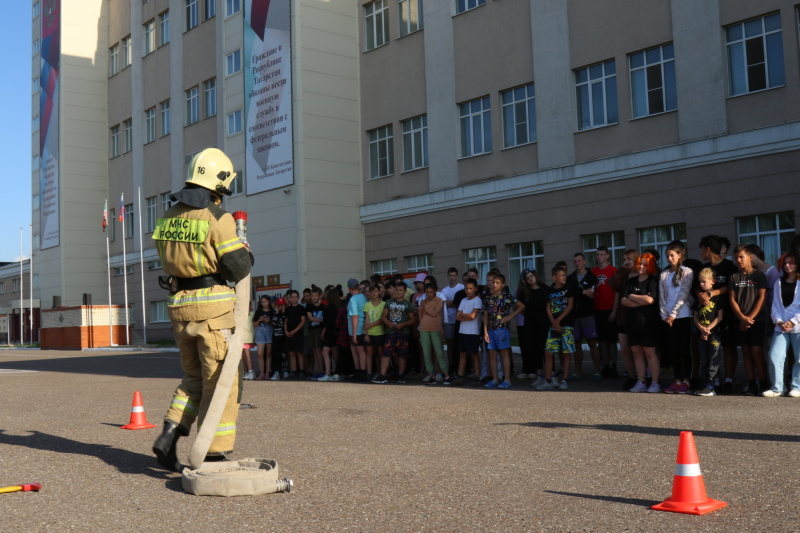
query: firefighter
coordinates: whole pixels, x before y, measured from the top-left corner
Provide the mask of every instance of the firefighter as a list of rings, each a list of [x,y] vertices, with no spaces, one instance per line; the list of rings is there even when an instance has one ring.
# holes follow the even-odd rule
[[[190,164],[184,189],[170,196],[173,205],[158,222],[153,235],[165,273],[170,276],[165,283],[169,288],[168,311],[175,339],[179,349],[184,376],[174,395],[165,417],[163,431],[153,444],[153,450],[161,466],[176,472],[181,470],[176,451],[177,440],[182,436],[187,436],[194,421],[201,425],[208,409],[226,356],[234,319],[235,292],[227,283],[235,283],[249,275],[254,260],[246,244],[237,236],[234,218],[219,206],[223,195],[231,195],[229,187],[236,174],[229,158],[220,149],[208,148],[194,156]],[[234,448],[238,410],[237,397],[238,385],[234,383],[205,461],[222,461]]]

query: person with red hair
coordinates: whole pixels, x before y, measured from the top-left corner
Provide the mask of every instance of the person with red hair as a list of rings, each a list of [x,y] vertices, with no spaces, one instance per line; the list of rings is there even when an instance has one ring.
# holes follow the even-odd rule
[[[658,331],[660,318],[658,304],[659,300],[658,291],[659,279],[657,275],[656,257],[649,253],[645,253],[640,256],[635,265],[634,271],[639,274],[628,279],[624,293],[620,303],[627,308],[626,321],[626,330],[630,347],[633,354],[638,380],[630,392],[644,392],[657,393],[661,392],[659,381],[660,364],[655,348],[657,344]],[[652,379],[650,387],[646,386],[646,372],[649,368]]]

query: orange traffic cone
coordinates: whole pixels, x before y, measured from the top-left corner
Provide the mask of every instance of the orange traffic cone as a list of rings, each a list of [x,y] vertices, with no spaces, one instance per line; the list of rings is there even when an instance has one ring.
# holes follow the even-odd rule
[[[695,446],[692,432],[682,431],[680,437],[678,453],[671,497],[651,508],[655,510],[675,512],[689,514],[702,515],[726,506],[726,502],[719,501],[708,498],[706,492],[699,464],[699,460]]]
[[[141,429],[147,429],[156,427],[155,425],[147,422],[140,391],[135,391],[131,411],[130,421],[128,425],[121,426],[122,429],[128,429],[132,430]]]

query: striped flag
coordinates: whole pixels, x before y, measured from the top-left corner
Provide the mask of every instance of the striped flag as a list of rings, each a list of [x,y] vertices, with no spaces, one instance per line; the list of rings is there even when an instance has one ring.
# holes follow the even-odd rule
[[[103,232],[105,232],[107,225],[107,198],[104,202],[104,208],[103,213],[102,226]]]
[[[124,193],[121,193],[120,204],[119,214],[118,219],[121,222],[123,222],[125,213],[124,204]]]

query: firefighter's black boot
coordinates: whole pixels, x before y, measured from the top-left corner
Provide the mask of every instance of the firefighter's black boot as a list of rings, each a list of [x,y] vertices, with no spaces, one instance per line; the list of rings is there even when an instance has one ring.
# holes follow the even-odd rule
[[[179,426],[172,421],[166,419],[162,433],[156,440],[152,449],[157,458],[158,462],[165,468],[170,471],[181,472],[181,465],[177,458],[177,441],[181,436],[185,436],[185,432],[181,430]]]

